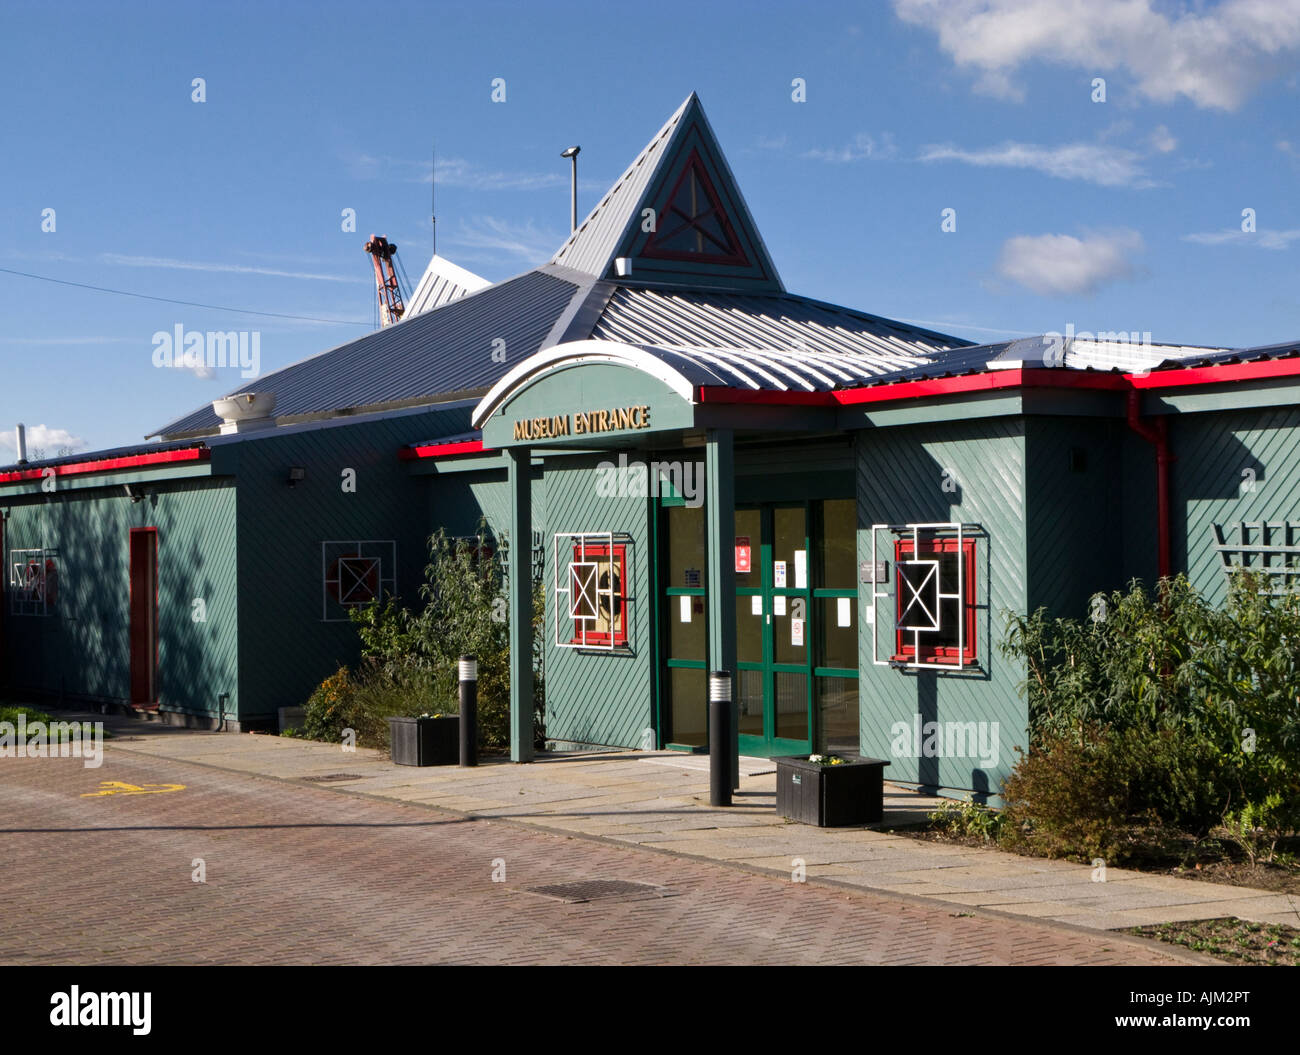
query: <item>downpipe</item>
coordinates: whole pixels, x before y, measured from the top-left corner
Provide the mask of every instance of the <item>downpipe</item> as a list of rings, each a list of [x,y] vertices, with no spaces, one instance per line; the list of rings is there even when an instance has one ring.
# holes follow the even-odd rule
[[[1170,449],[1168,437],[1168,418],[1163,415],[1154,417],[1151,422],[1143,420],[1140,413],[1140,392],[1132,388],[1127,395],[1127,422],[1130,429],[1155,447],[1157,476],[1156,486],[1157,494],[1158,573],[1161,580],[1171,577],[1170,483],[1171,465],[1174,459]]]

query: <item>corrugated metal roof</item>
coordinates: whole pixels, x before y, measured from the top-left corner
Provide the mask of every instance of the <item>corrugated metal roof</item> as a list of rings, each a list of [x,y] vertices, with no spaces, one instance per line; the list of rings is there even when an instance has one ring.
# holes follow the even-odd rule
[[[283,421],[336,412],[439,401],[482,392],[518,362],[536,352],[580,286],[536,269],[249,382],[235,392],[268,391],[276,394],[276,420]],[[215,431],[221,422],[208,404],[150,434],[170,438]],[[495,361],[492,355],[497,340],[504,342],[504,362]]]
[[[833,377],[845,372],[838,384],[856,383],[881,374],[931,362],[939,351],[969,344],[961,339],[791,294],[732,294],[720,292],[675,292],[624,287],[614,293],[590,335],[593,339],[704,349],[749,349],[759,356],[789,353],[812,365],[825,359]]]
[[[451,302],[471,293],[485,288],[492,283],[473,273],[434,253],[423,275],[406,303],[405,319]]]
[[[1120,341],[1072,340],[1067,342],[1057,334],[975,345],[949,350],[928,361],[904,367],[875,379],[871,383],[890,383],[909,380],[926,380],[1020,367],[1054,368],[1135,373],[1168,367],[1188,366],[1198,359],[1222,354],[1225,350],[1206,347]]]
[[[1176,365],[1184,367],[1218,365],[1232,363],[1282,359],[1300,356],[1300,342],[1290,341],[1276,344],[1235,349],[1219,349],[1208,355],[1200,356],[1191,355]]]
[[[612,256],[638,214],[637,208],[652,180],[681,119],[696,97],[693,92],[674,113],[599,203],[553,256],[551,262],[579,270],[601,278],[608,269]]]

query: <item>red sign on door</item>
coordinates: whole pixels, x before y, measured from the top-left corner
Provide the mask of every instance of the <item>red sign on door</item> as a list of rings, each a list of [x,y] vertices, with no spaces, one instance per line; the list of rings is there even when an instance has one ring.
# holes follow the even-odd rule
[[[735,572],[745,574],[751,572],[751,555],[750,536],[736,536],[735,541]]]

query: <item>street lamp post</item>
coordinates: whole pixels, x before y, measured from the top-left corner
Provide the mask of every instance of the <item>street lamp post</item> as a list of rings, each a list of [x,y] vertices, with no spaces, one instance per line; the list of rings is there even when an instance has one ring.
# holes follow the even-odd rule
[[[572,161],[571,192],[571,232],[576,231],[577,223],[577,176],[576,171],[577,157],[582,147],[574,145],[562,152],[561,157],[568,158]]]

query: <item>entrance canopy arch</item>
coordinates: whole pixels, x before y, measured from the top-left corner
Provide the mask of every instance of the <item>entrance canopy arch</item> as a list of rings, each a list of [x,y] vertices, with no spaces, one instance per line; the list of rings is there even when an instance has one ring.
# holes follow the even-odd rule
[[[481,430],[484,448],[502,448],[520,445],[581,448],[620,446],[644,442],[649,434],[717,429],[818,431],[835,429],[836,404],[831,391],[869,378],[872,372],[854,355],[778,349],[646,345],[594,340],[561,343],[534,354],[513,368],[487,394],[473,412],[472,425]]]

